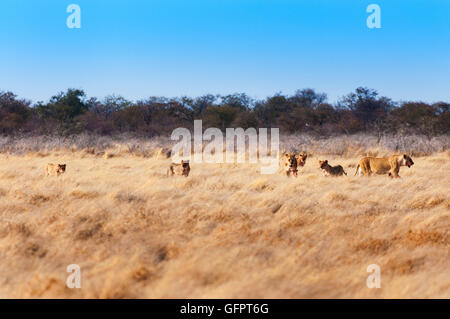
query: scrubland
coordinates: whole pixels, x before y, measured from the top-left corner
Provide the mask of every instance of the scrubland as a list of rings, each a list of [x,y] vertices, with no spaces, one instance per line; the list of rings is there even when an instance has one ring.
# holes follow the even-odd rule
[[[261,175],[258,164],[192,164],[190,177],[166,177],[166,170],[171,161],[161,150],[165,140],[117,142],[97,140],[94,145],[74,141],[64,142],[42,140],[1,140],[0,164],[0,297],[19,298],[351,298],[450,298],[450,214],[448,137],[438,141],[408,141],[397,147],[394,141],[360,137],[318,140],[289,136],[282,141],[282,148],[308,151],[310,156],[296,179],[281,174]],[[403,149],[412,152],[415,165],[411,168],[401,167],[399,179],[377,176],[369,178],[353,176],[359,159],[364,154],[386,155]],[[318,166],[318,159],[328,159],[331,165],[341,164],[349,175],[337,178],[322,176]],[[66,266],[77,263],[81,268],[81,289],[66,288]],[[375,263],[381,267],[381,289],[370,289],[366,287],[367,267]],[[67,172],[59,177],[45,177],[46,163],[67,163]]]

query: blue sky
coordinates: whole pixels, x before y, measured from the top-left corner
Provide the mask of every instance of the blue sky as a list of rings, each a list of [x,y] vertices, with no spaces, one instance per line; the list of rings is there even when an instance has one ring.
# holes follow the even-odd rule
[[[370,1],[352,0],[150,0],[146,1],[128,0],[0,0],[0,90],[10,90],[34,101],[47,100],[56,93],[71,87],[84,89],[89,96],[103,97],[112,93],[133,100],[154,96],[198,96],[206,93],[221,94],[244,92],[255,98],[263,98],[278,92],[293,94],[297,89],[310,88],[327,93],[331,103],[360,86],[373,88],[395,100],[450,101],[450,0],[374,0]],[[366,6],[376,2],[381,8],[382,29],[368,29]],[[68,29],[66,8],[73,2],[81,7],[81,29]]]

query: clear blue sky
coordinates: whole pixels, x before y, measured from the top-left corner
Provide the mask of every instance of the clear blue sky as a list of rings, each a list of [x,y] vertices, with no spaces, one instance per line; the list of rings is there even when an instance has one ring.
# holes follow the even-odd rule
[[[132,100],[155,96],[198,96],[206,93],[221,94],[244,92],[255,98],[263,98],[278,92],[293,94],[296,89],[311,88],[327,93],[331,103],[361,85],[376,89],[382,94],[397,100],[450,101],[450,1],[446,0],[341,0],[141,0],[0,0],[0,90],[9,90],[34,101],[47,100],[56,93],[71,87],[84,89],[89,96],[103,97],[113,93]],[[368,29],[366,7],[372,3],[381,5],[382,29]],[[81,7],[82,29],[68,29],[66,8],[73,2]]]

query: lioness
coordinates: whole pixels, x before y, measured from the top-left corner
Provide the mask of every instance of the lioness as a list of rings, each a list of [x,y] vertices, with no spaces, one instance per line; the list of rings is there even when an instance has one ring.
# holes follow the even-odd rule
[[[184,161],[182,160],[180,164],[172,163],[169,168],[167,172],[167,176],[181,175],[187,177],[189,177],[188,176],[190,172],[190,166],[189,161]]]
[[[319,166],[325,176],[338,176],[347,175],[347,173],[346,173],[341,165],[334,166],[334,167],[328,164],[328,160],[324,160],[324,161],[319,160]]]
[[[409,169],[414,163],[413,161],[408,155],[404,154],[402,155],[395,155],[388,157],[383,158],[365,157],[361,159],[357,167],[355,174],[369,176],[373,173],[378,174],[384,174],[388,173],[388,176],[395,178],[401,177],[398,175],[401,166],[407,166]]]
[[[285,154],[284,155],[284,170],[287,176],[289,177],[292,172],[293,176],[297,177],[298,167],[297,157],[295,154],[291,154],[287,153]]]
[[[48,164],[46,167],[46,176],[53,175],[59,176],[60,175],[64,173],[66,169],[66,164]]]

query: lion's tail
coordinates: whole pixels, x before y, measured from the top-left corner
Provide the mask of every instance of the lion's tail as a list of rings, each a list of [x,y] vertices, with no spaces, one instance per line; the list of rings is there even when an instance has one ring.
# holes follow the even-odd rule
[[[344,169],[343,172],[347,177],[347,174]]]
[[[360,167],[360,164],[358,164],[356,169],[355,176],[356,176]]]

